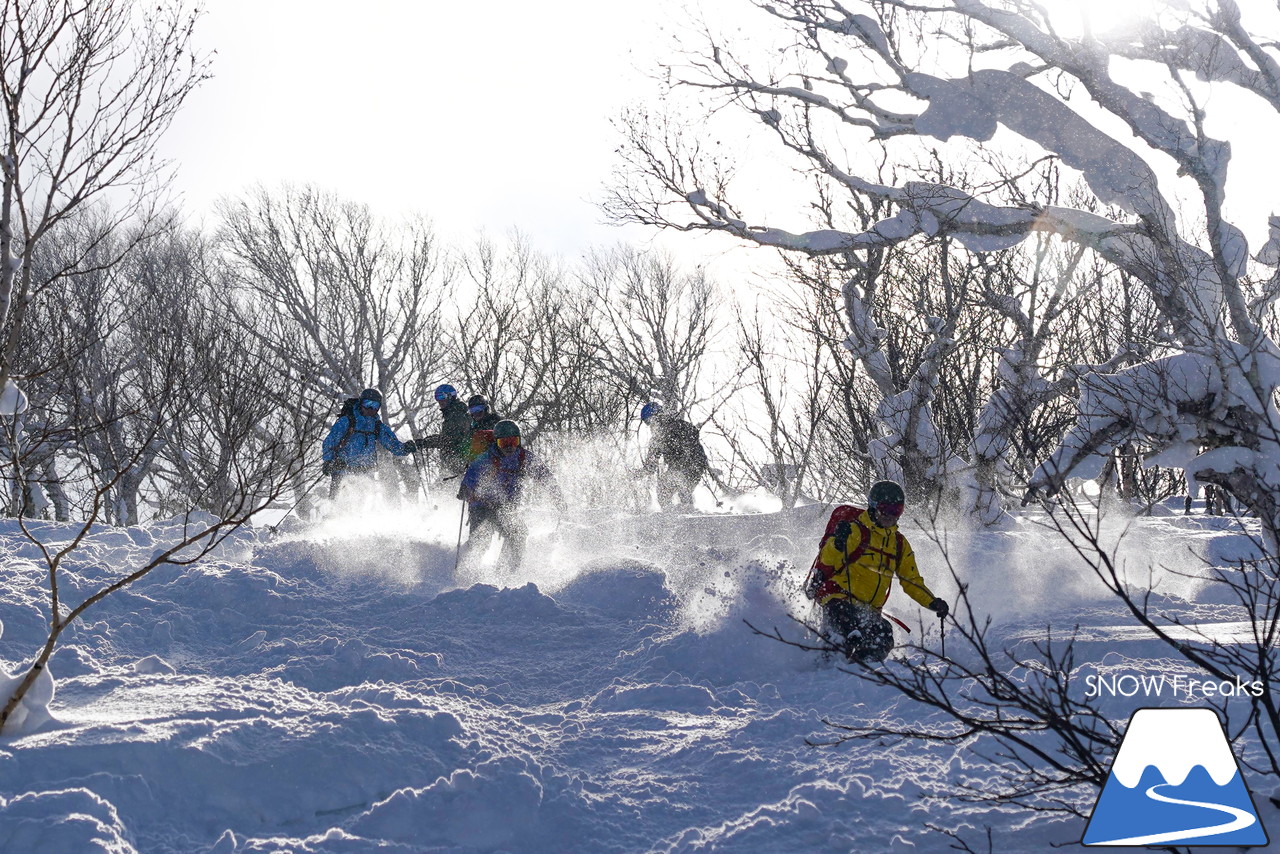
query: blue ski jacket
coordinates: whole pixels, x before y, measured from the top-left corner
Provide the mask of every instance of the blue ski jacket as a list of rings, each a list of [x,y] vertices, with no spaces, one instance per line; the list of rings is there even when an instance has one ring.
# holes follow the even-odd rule
[[[359,413],[357,408],[356,412],[340,417],[331,428],[322,445],[322,460],[328,462],[336,458],[341,460],[350,469],[369,469],[376,464],[379,444],[395,456],[406,456],[409,452],[396,436],[393,430],[376,416],[366,416]]]

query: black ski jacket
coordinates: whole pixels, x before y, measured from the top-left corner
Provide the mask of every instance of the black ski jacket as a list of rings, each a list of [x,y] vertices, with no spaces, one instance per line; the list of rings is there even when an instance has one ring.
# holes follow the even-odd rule
[[[677,419],[653,419],[653,436],[644,461],[644,470],[651,472],[656,470],[659,458],[669,467],[687,474],[692,478],[700,479],[708,467],[707,457],[700,442],[698,429],[688,421]]]
[[[471,420],[464,402],[455,397],[446,403],[441,410],[442,420],[440,433],[426,437],[418,442],[418,446],[439,449],[441,465],[449,471],[460,471],[465,468],[471,440]]]

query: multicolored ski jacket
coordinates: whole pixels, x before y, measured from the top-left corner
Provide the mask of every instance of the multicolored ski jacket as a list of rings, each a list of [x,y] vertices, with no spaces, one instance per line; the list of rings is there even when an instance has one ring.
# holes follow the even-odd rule
[[[463,477],[459,497],[467,501],[473,507],[479,505],[495,509],[513,506],[520,501],[527,478],[550,482],[558,495],[550,470],[528,449],[518,448],[510,453],[504,453],[495,445],[469,465]]]
[[[466,462],[470,463],[477,460],[493,446],[493,428],[503,418],[495,412],[486,412],[470,421],[468,439],[464,445],[463,456]]]
[[[917,602],[927,607],[936,597],[922,581],[910,543],[895,527],[883,528],[873,523],[867,510],[845,505],[834,509],[814,567],[820,581],[813,598],[823,604],[834,599],[852,599],[879,609],[883,606],[890,592],[895,574],[901,581],[903,590]],[[834,529],[840,520],[849,520],[852,530],[842,550],[837,545]]]

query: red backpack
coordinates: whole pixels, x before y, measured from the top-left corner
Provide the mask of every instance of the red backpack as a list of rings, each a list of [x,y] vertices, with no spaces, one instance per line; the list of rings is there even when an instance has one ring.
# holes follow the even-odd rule
[[[821,559],[822,544],[833,535],[837,526],[842,522],[848,522],[859,538],[857,546],[847,552],[847,563],[852,563],[859,559],[870,543],[870,532],[857,518],[864,512],[864,508],[848,505],[840,505],[833,510],[818,546],[818,554],[812,565],[805,583],[804,590],[807,597],[816,601],[820,601],[830,594],[842,591],[831,579],[839,568],[825,564]]]

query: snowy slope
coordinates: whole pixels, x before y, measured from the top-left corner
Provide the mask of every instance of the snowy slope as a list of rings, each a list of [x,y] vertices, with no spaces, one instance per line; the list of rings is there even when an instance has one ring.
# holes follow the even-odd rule
[[[0,850],[8,852],[315,852],[948,851],[952,841],[928,826],[962,832],[978,844],[990,825],[1002,852],[1037,852],[1079,839],[1085,824],[924,796],[981,768],[966,748],[860,744],[815,750],[804,743],[830,735],[821,719],[864,720],[877,714],[924,718],[925,713],[799,651],[751,634],[741,620],[791,632],[786,612],[806,613],[791,563],[806,565],[821,527],[819,511],[755,516],[622,518],[583,525],[540,518],[527,570],[516,578],[491,565],[459,578],[453,568],[454,510],[375,508],[279,535],[248,531],[195,568],[163,568],[103,604],[66,637],[50,668],[56,684],[49,725],[0,743]],[[1108,634],[1123,619],[1080,575],[1069,554],[1031,523],[996,533],[948,535],[950,551],[1011,642],[1050,619],[1094,624],[1099,667],[1139,660],[1157,649]],[[0,592],[0,656],[11,673],[42,639],[43,577],[35,549],[10,525],[2,530],[8,582]],[[82,592],[150,554],[164,527],[96,531],[66,581]],[[1136,556],[1159,552],[1186,562],[1185,547],[1222,551],[1240,547],[1217,521],[1147,519],[1123,546]],[[927,535],[910,529],[927,579],[946,597],[955,592]],[[921,630],[919,608],[896,592],[888,608]],[[1194,582],[1185,582],[1185,608],[1217,614]],[[41,538],[64,539],[71,529],[45,523]],[[1141,703],[1109,701],[1120,718]]]

